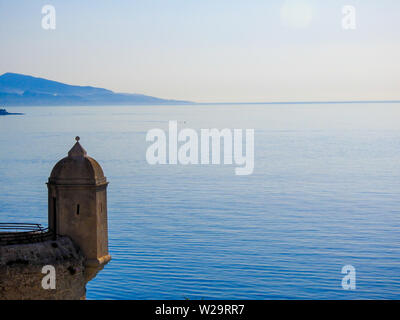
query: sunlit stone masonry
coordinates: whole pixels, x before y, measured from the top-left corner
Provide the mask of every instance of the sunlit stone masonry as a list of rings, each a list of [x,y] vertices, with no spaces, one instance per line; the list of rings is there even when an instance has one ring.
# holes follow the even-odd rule
[[[59,161],[53,169],[47,184],[48,188],[48,223],[49,227],[45,229],[38,225],[19,223],[0,223],[0,299],[85,299],[86,293],[86,283],[95,277],[98,272],[111,260],[108,250],[107,203],[107,195],[106,191],[108,183],[101,167],[96,160],[88,156],[86,150],[79,144],[79,137],[76,137],[76,142],[66,157]]]

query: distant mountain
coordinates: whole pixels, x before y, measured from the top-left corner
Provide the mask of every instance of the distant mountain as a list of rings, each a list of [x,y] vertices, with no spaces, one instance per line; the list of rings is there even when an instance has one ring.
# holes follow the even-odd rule
[[[189,104],[189,101],[173,100],[168,100],[140,94],[116,93],[106,89],[88,86],[76,86],[31,76],[13,73],[5,73],[0,78],[0,106],[22,106],[45,105],[59,106],[60,105],[132,105],[155,104],[159,105],[164,104]]]

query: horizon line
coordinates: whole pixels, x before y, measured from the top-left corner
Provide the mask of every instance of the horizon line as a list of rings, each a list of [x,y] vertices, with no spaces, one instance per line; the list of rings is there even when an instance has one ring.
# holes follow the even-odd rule
[[[101,106],[163,106],[180,105],[178,106],[192,105],[293,105],[297,104],[301,105],[312,104],[371,104],[380,103],[391,104],[400,103],[400,100],[345,100],[341,101],[296,101],[288,102],[290,101],[280,102],[204,102],[184,101],[184,103],[177,103],[169,102],[156,104],[152,103],[144,104],[146,103],[134,104],[117,104],[81,105],[65,104],[51,105],[23,104],[13,105],[11,104],[7,106],[5,105],[2,106],[3,108],[8,107],[67,107],[71,106],[72,107],[88,106],[92,107]],[[183,100],[177,100],[178,102]]]
[[[193,104],[235,104],[239,105],[244,104],[271,104],[269,105],[276,104],[342,104],[346,103],[351,104],[374,103],[400,103],[400,100],[340,100],[334,101],[336,100],[328,101],[330,100],[326,101],[298,101],[266,102],[193,102]]]

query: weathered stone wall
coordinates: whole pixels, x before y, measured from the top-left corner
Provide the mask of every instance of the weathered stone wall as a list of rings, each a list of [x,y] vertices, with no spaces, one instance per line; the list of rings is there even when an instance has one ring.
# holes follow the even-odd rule
[[[85,299],[86,288],[85,271],[85,257],[77,246],[67,237],[60,237],[55,241],[49,241],[27,244],[0,246],[0,299],[14,300],[27,299],[31,300],[74,299]],[[42,268],[46,265],[51,265],[55,267],[56,273],[56,289],[44,289],[42,286],[42,279],[47,275],[42,273]]]

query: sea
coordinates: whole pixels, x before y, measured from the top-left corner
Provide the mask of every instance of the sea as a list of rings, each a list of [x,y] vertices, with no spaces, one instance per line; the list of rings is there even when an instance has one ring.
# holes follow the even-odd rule
[[[400,299],[400,103],[354,103],[316,104],[224,104],[68,107],[8,107],[7,111],[25,113],[0,117],[0,222],[29,222],[47,225],[47,180],[55,163],[66,155],[78,135],[82,145],[102,166],[109,182],[108,195],[109,250],[113,260],[87,285],[87,299]],[[236,164],[194,165],[150,165],[146,159],[146,151],[152,143],[145,140],[147,132],[155,127],[167,131],[170,120],[178,121],[178,129],[254,129],[254,172],[250,175],[235,175]],[[345,265],[354,267],[355,288],[343,287]]]

